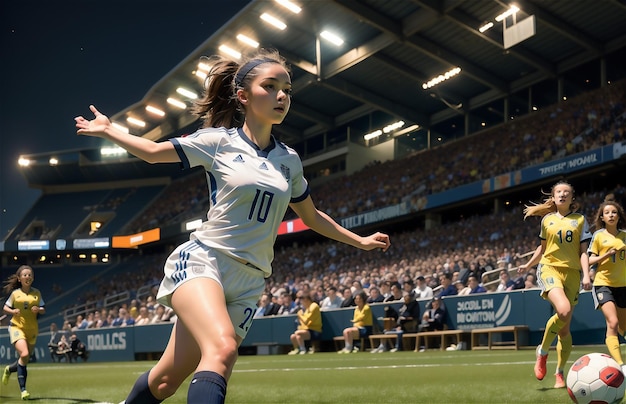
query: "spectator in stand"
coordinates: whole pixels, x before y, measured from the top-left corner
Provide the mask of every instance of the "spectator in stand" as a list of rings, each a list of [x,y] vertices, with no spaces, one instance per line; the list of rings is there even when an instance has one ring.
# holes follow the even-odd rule
[[[291,306],[291,308],[287,314],[297,314],[297,313],[302,307],[302,299],[305,293],[303,290],[297,290],[295,293],[295,299],[293,299],[293,303]]]
[[[470,290],[469,294],[473,294],[486,293],[487,291],[480,283],[476,276],[472,275],[468,277],[468,286]]]
[[[110,327],[114,326],[114,323],[117,317],[110,313],[108,313],[106,318],[104,322],[103,323],[103,327]]]
[[[392,295],[391,290],[391,282],[386,280],[384,280],[380,282],[380,290],[381,294],[385,300]]]
[[[396,318],[396,325],[394,329],[385,331],[385,334],[395,334],[397,335],[395,346],[389,351],[392,352],[401,351],[403,348],[402,343],[404,332],[413,332],[417,331],[419,323],[421,320],[421,312],[419,303],[415,298],[415,294],[411,292],[405,292],[403,297],[404,303],[395,314],[390,317]],[[373,353],[379,353],[385,351],[385,346],[382,342],[378,347],[371,351]]]
[[[139,301],[136,299],[132,299],[127,309],[130,315],[133,319],[137,318],[139,314]]]
[[[98,310],[93,313],[93,320],[92,324],[90,328],[101,328],[105,326],[106,326],[106,319],[102,318],[101,312],[102,311]]]
[[[155,305],[155,314],[152,319],[151,324],[170,323],[172,315],[172,311],[169,307],[159,304]]]
[[[76,320],[74,327],[72,327],[72,331],[88,329],[88,321],[81,315],[77,315]]]
[[[345,347],[337,353],[355,353],[359,351],[359,348],[353,344],[354,339],[366,338],[372,333],[373,327],[373,318],[370,306],[366,303],[367,295],[364,291],[362,291],[355,296],[355,307],[352,321],[352,326],[344,329],[343,334],[345,345]]]
[[[531,273],[527,273],[525,276],[524,283],[524,289],[534,289],[539,287],[537,283],[537,279],[535,274]]]
[[[427,285],[426,281],[424,276],[421,275],[416,278],[417,284],[416,288],[414,290],[415,295],[417,299],[431,299],[433,296],[433,291],[431,287]]]
[[[133,326],[135,322],[134,318],[131,316],[127,309],[123,308],[120,308],[118,314],[119,312],[119,315],[113,322],[112,326],[116,327],[120,327]]]
[[[504,269],[502,270],[501,270],[499,275],[500,277],[500,282],[496,290],[497,292],[508,291],[512,290],[514,287],[515,283],[510,277],[508,270]]]
[[[471,288],[470,287],[465,285],[462,281],[458,280],[454,282],[454,285],[457,289],[457,295],[462,296],[470,294],[471,290]]]
[[[269,293],[266,293],[262,294],[258,302],[256,311],[254,315],[255,318],[259,317],[263,317],[267,315],[266,314],[267,309],[271,302],[271,298]]]
[[[458,271],[454,271],[458,273],[457,278],[457,280],[461,280],[464,284],[468,282],[469,277],[471,273],[471,271],[469,267],[465,262],[464,260],[458,260],[454,268],[458,268]]]
[[[60,339],[66,334],[62,331],[59,331],[56,323],[50,323],[50,338],[48,344],[47,344],[49,349],[52,361],[55,362],[58,357],[56,354],[58,350]]]
[[[279,310],[278,314],[283,315],[287,315],[292,313],[296,307],[296,305],[292,296],[292,294],[284,290],[280,291],[281,295],[281,306]]]
[[[343,300],[341,296],[337,292],[337,288],[334,286],[329,286],[326,290],[326,296],[322,301],[320,305],[320,310],[324,311],[334,309],[341,307]]]
[[[153,295],[149,295],[146,299],[146,303],[145,305],[148,310],[149,313],[153,315],[158,304],[156,301],[155,297]]]
[[[410,293],[412,293],[415,287],[414,281],[413,280],[409,278],[410,279],[406,279],[402,284],[402,288],[403,292]]]
[[[145,325],[151,324],[152,320],[152,318],[146,306],[140,306],[139,310],[139,314],[135,320],[135,324],[136,326]]]
[[[302,299],[302,309],[298,311],[297,315],[299,324],[296,331],[290,335],[290,339],[294,349],[288,355],[303,354],[307,353],[305,345],[306,341],[313,340],[317,340],[321,339],[322,327],[322,318],[320,308],[318,304],[314,302],[310,294],[305,294]],[[308,353],[315,353],[312,346]]]
[[[89,354],[85,345],[77,336],[74,332],[70,338],[70,351],[69,355],[70,357],[70,361],[76,362],[80,357],[83,361],[87,361]]]
[[[384,302],[389,302],[402,300],[403,298],[403,291],[401,285],[397,282],[393,282],[391,286],[391,295],[386,298],[385,298]]]
[[[367,300],[367,304],[378,303],[383,302],[384,300],[383,296],[381,295],[379,290],[376,286],[372,286],[369,290],[369,296]]]
[[[60,338],[60,339],[55,346],[50,346],[51,353],[53,362],[59,361],[60,363],[63,358],[67,363],[71,362],[71,357],[70,355],[71,351],[71,347],[67,337],[64,333]]]
[[[456,295],[457,291],[456,287],[452,283],[452,273],[448,272],[444,272],[439,278],[440,283],[442,287],[441,292],[437,296],[441,298],[442,297]]]
[[[442,303],[441,298],[435,297],[430,303],[430,307],[427,307],[426,311],[422,317],[422,322],[418,329],[421,331],[428,331],[443,330],[446,323],[446,317],[447,313],[445,307]]]
[[[355,303],[354,297],[352,293],[351,288],[347,287],[345,287],[342,291],[342,293],[343,299],[340,307],[344,308],[347,307],[352,307],[356,304]]]

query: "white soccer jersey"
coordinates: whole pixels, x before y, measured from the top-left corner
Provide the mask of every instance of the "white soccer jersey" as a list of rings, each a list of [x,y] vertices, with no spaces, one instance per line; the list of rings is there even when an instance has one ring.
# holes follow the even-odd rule
[[[209,209],[206,222],[189,236],[212,248],[219,249],[224,253],[254,265],[270,276],[274,252],[273,247],[278,228],[290,203],[304,200],[309,194],[308,184],[304,177],[301,160],[295,151],[272,138],[270,146],[263,150],[249,140],[241,128],[207,128],[199,130],[188,136],[171,139],[180,158],[183,169],[202,165],[206,172],[209,191]]]

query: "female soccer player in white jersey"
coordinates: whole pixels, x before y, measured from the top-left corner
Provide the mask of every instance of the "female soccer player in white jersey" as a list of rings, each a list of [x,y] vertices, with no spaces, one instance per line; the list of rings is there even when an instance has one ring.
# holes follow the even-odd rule
[[[204,97],[195,104],[194,113],[203,119],[203,128],[188,136],[157,142],[124,133],[114,128],[108,118],[91,105],[95,119],[75,118],[78,134],[96,136],[112,141],[136,156],[150,163],[179,162],[183,168],[202,166],[206,171],[210,202],[206,223],[190,235],[190,240],[177,247],[166,261],[165,273],[157,298],[175,310],[178,318],[163,356],[150,371],[139,377],[126,400],[127,404],[160,402],[173,394],[190,373],[195,372],[188,393],[188,403],[224,403],[226,385],[237,357],[237,349],[250,327],[258,298],[264,290],[265,280],[272,272],[273,246],[279,225],[289,205],[312,230],[332,239],[366,250],[379,249],[386,251],[390,244],[388,235],[377,232],[364,238],[342,227],[314,206],[299,157],[295,151],[276,140],[271,133],[272,125],[282,123],[290,107],[291,77],[284,60],[276,51],[261,50],[258,54],[241,64],[215,56],[211,58],[211,69],[206,80]]]
[[[606,345],[611,356],[621,365],[623,372],[626,376],[626,367],[620,351],[618,335],[626,331],[626,243],[626,215],[621,205],[615,201],[605,199],[599,208],[595,217],[595,231],[588,250],[590,265],[597,265],[593,285],[593,296],[596,309],[600,308],[606,320]]]
[[[552,304],[555,314],[548,319],[542,341],[536,352],[535,377],[542,381],[546,374],[547,358],[551,344],[558,334],[556,380],[554,388],[565,388],[563,372],[572,349],[572,339],[569,327],[573,312],[573,307],[577,304],[581,281],[580,274],[582,269],[582,285],[585,290],[591,289],[587,249],[591,236],[585,216],[575,212],[579,207],[574,201],[574,189],[568,182],[560,181],[552,187],[550,195],[540,204],[526,206],[524,210],[525,218],[532,216],[541,216],[540,246],[525,267],[534,266],[539,260],[538,282],[542,290],[541,296]]]
[[[11,344],[13,344],[19,356],[18,360],[4,368],[2,376],[2,384],[8,384],[11,373],[17,373],[18,382],[21,392],[21,400],[30,400],[30,393],[26,390],[27,370],[27,365],[34,349],[38,335],[38,315],[45,313],[45,304],[40,291],[32,286],[34,279],[34,271],[29,265],[22,265],[17,269],[16,273],[7,279],[3,289],[8,297],[3,308],[4,312],[12,316],[8,330]]]

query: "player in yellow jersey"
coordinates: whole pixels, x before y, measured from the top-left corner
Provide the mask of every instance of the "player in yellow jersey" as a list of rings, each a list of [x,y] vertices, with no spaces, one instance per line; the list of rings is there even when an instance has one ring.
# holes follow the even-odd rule
[[[597,265],[593,285],[593,296],[596,309],[600,308],[605,317],[607,330],[605,343],[611,356],[620,364],[623,373],[626,374],[626,368],[620,350],[618,334],[624,335],[626,328],[626,232],[626,215],[621,205],[615,201],[605,199],[605,201],[601,204],[595,217],[595,231],[588,250],[590,265]]]
[[[27,365],[34,348],[38,334],[38,327],[37,316],[45,313],[44,302],[40,292],[32,286],[34,279],[34,271],[30,266],[22,265],[5,283],[4,292],[9,295],[3,307],[4,312],[12,316],[8,330],[11,342],[14,346],[19,356],[18,360],[4,368],[2,376],[2,383],[7,385],[11,373],[17,372],[17,376],[22,400],[27,400],[31,397],[26,389],[27,371]]]
[[[305,341],[310,340],[320,340],[322,331],[322,318],[319,305],[313,300],[311,294],[304,294],[301,301],[303,308],[297,312],[297,315],[299,324],[296,331],[290,335],[290,339],[294,349],[288,353],[291,355],[300,354],[306,354]],[[310,353],[314,353],[312,346]]]
[[[587,222],[583,214],[575,213],[579,206],[574,201],[574,190],[571,184],[561,181],[553,186],[551,192],[543,203],[526,206],[524,210],[525,217],[534,216],[541,216],[540,245],[527,264],[521,266],[525,269],[538,263],[538,282],[542,290],[542,297],[550,302],[556,313],[548,319],[542,341],[536,352],[535,376],[539,381],[545,377],[548,352],[553,341],[558,335],[556,377],[555,388],[565,388],[563,371],[572,349],[572,338],[570,332],[570,323],[574,307],[577,303],[581,282],[580,274],[582,270],[582,287],[586,290],[590,290],[592,286],[590,278],[587,250],[591,236]]]
[[[345,347],[337,353],[354,353],[358,352],[359,348],[353,345],[354,339],[366,338],[372,333],[373,327],[373,316],[370,306],[366,303],[367,295],[365,291],[360,291],[355,296],[355,302],[356,306],[354,310],[353,318],[351,321],[353,325],[343,330],[343,334],[345,343]]]

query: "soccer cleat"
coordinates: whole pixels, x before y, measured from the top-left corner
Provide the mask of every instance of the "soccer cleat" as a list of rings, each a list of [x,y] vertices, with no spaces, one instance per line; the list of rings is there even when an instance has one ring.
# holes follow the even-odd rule
[[[565,388],[566,386],[565,379],[564,381],[564,376],[562,372],[558,372],[560,373],[556,373],[556,381],[554,387],[556,389]]]
[[[351,352],[353,353],[357,353],[359,352],[359,348],[355,346],[355,348],[354,346]]]
[[[389,352],[394,353],[398,351],[398,349],[394,347],[395,348],[390,349]]]
[[[299,355],[304,355],[308,352],[306,350],[299,350]]]
[[[310,347],[307,353],[309,354],[313,354],[315,353],[315,349],[312,347]]]
[[[2,383],[5,385],[7,385],[11,374],[9,366],[8,365],[4,368],[2,376]]]
[[[347,349],[345,347],[339,351],[337,351],[337,353],[342,354],[350,353],[351,351]]]
[[[299,349],[297,348],[294,349],[289,352],[288,351],[288,355],[295,355],[299,353]]]
[[[540,353],[541,345],[539,345],[536,350],[536,362],[534,368],[535,375],[537,379],[541,381],[545,377],[547,370],[547,359],[548,355],[543,355]]]
[[[23,390],[21,393],[21,399],[24,400],[29,400],[30,398],[30,394],[27,390]]]

